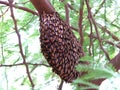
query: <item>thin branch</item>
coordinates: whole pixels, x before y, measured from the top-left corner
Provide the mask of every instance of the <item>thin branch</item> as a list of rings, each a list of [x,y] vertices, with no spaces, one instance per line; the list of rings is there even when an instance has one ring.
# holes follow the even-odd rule
[[[24,25],[17,30],[25,29],[23,28],[26,26],[33,20],[34,16],[34,14],[30,19],[29,17],[29,21],[24,24],[26,25]],[[15,33],[15,31],[12,31],[12,32],[5,34],[3,35],[5,36],[0,36],[0,38],[3,38],[11,34]]]
[[[113,46],[115,46],[120,49],[120,45],[118,44],[114,44],[112,41],[104,40],[101,38],[99,38],[103,41],[101,42],[104,42]],[[88,38],[89,36],[92,40],[93,38],[98,39],[98,37],[91,33],[86,35],[88,35]],[[76,31],[80,30],[72,26],[70,28]],[[90,26],[91,26],[91,25],[90,24]],[[92,27],[91,28],[92,30]],[[92,44],[92,46],[93,46],[93,45]],[[90,48],[90,47],[89,46],[89,48]]]
[[[28,1],[30,0],[24,2],[18,3],[14,3],[17,4],[25,4],[31,1]]]
[[[84,4],[84,0],[81,0],[81,4],[80,2],[81,6],[80,4],[79,17],[79,29],[80,41],[80,42],[82,46],[84,41],[83,34],[82,26],[83,14],[83,10]]]
[[[93,17],[91,11],[91,9],[89,5],[88,0],[85,0],[88,12],[88,18],[91,19],[92,22],[94,26],[98,39],[100,46],[101,49],[105,54],[108,60],[110,60],[110,58],[106,50],[103,48],[101,39],[100,38],[98,30],[96,23],[96,22]]]
[[[5,15],[8,10],[10,9],[8,7],[0,16],[0,18]]]
[[[69,26],[69,13],[68,4],[65,4],[65,8],[66,18],[66,22]]]
[[[68,3],[66,3],[68,7],[72,10],[73,10],[78,13],[78,12],[73,6]],[[59,1],[64,3],[65,0],[59,0]]]
[[[13,0],[8,0],[9,2],[11,14],[11,16],[13,20],[14,24],[14,28],[16,32],[18,39],[20,52],[21,56],[23,60],[24,66],[25,64],[27,74],[30,82],[32,86],[32,88],[34,88],[34,84],[32,80],[31,76],[29,72],[29,68],[26,62],[26,60],[23,52],[21,40],[21,37],[18,30],[17,23],[17,22],[14,15],[13,6],[12,7]]]
[[[62,79],[61,82],[58,88],[58,90],[62,90],[63,85],[64,81]]]
[[[98,23],[96,23],[99,28],[107,33],[116,41],[120,41],[120,39],[111,32],[109,31],[111,30],[109,30],[105,27]]]
[[[115,24],[113,23],[115,22],[111,22],[110,24],[120,30],[120,26]]]
[[[120,25],[117,25],[113,23],[118,20],[120,19],[118,19],[119,15],[118,13],[117,18],[114,19],[110,24],[115,27],[119,29],[120,29]],[[107,21],[108,21],[108,20],[107,19]]]
[[[103,38],[100,38],[102,42],[104,42],[113,46],[115,46],[120,49],[120,44],[115,44],[111,41],[102,39]],[[98,39],[98,37],[92,34],[91,37],[89,34],[88,36],[92,38]]]
[[[3,38],[0,39],[1,47],[1,54],[2,62],[0,63],[5,63],[4,48]],[[7,69],[5,68],[4,70],[6,71],[4,72],[6,81],[7,90],[9,90],[8,80],[7,73]],[[3,34],[0,35],[2,37]],[[2,33],[2,30],[1,31]]]
[[[12,7],[23,10],[24,11],[28,12],[34,15],[37,15],[38,17],[38,13],[32,10],[25,7],[14,5],[16,4],[11,4]],[[0,4],[7,5],[5,6],[10,6],[9,2],[3,1],[0,0]]]
[[[106,0],[103,0],[94,14],[93,17],[96,15],[103,6]]]
[[[34,14],[33,16],[29,18],[29,19],[25,24],[24,26],[23,24],[23,26],[18,29],[20,30],[25,28],[23,27],[26,27],[29,23],[30,25],[30,21],[31,23],[34,18]]]
[[[72,10],[73,10],[78,13],[78,12],[73,6],[68,3],[67,2],[68,7]]]
[[[23,63],[19,63],[17,64],[1,64],[0,67],[12,67],[17,66],[26,65]],[[40,66],[50,67],[50,66],[42,63],[38,64],[37,63],[35,64],[26,62],[27,65]]]
[[[59,0],[60,2],[64,2],[64,0]]]
[[[78,28],[71,26],[70,27],[71,29],[77,31],[78,33],[79,29]]]
[[[90,56],[92,55],[92,51],[91,48],[92,50],[94,45],[93,44],[92,38],[93,39],[92,37],[93,33],[93,29],[91,20],[89,18],[90,28],[90,36],[89,34],[90,39],[89,52]],[[94,50],[93,52],[93,57],[94,55]]]
[[[111,41],[105,40],[103,41],[113,46],[115,46],[120,49],[120,44],[115,44]]]

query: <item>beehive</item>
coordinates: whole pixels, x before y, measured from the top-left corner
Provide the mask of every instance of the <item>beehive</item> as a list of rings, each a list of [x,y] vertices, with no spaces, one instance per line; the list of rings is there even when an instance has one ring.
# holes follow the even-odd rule
[[[80,73],[77,70],[76,72],[75,66],[78,64],[79,58],[83,56],[84,54],[82,48],[80,44],[76,38],[68,25],[62,20],[57,12],[52,13],[48,13],[44,12],[40,15],[40,29],[41,37],[40,35],[41,48],[42,52],[50,66],[52,67],[53,71],[54,72],[60,76],[60,78],[67,82],[71,82],[78,77]]]

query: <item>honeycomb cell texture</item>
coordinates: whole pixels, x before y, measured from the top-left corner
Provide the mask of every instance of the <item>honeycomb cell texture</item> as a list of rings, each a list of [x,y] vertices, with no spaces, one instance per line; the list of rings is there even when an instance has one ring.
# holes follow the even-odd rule
[[[78,63],[79,62],[79,58],[83,56],[84,54],[83,50],[82,49],[81,45],[77,39],[74,35],[69,26],[62,20],[57,12],[52,13],[48,14],[44,12],[40,16],[40,34],[41,34],[40,38],[41,46],[41,50],[44,56],[49,64],[52,68],[55,73],[60,76],[60,78],[66,82],[70,83],[80,75],[81,74],[77,71],[76,71],[75,67]]]

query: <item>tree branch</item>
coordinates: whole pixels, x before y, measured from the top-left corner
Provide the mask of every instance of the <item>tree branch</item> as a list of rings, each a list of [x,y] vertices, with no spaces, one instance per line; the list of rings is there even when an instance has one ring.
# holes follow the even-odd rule
[[[9,9],[8,7],[5,11],[5,12],[3,12],[0,16],[0,18],[6,14],[6,13]]]
[[[102,39],[103,38],[100,38],[102,42],[104,42],[113,46],[115,46],[120,49],[120,44],[115,44],[111,41]],[[92,34],[93,35],[87,35],[91,38],[99,39],[98,38],[98,37]]]
[[[1,64],[0,67],[12,67],[17,66],[26,65],[23,63],[20,63],[16,64],[8,64],[10,65],[6,64]],[[27,65],[40,66],[50,67],[50,66],[42,63],[38,64],[37,63],[33,64],[33,63],[26,62]]]
[[[62,90],[63,85],[64,81],[62,79],[61,82],[58,88],[58,90]]]
[[[111,30],[109,30],[105,27],[98,23],[96,23],[99,28],[110,35],[115,41],[120,41],[120,39],[111,32],[109,31]]]
[[[103,6],[106,0],[103,0],[96,11],[93,16],[95,16]]]
[[[10,9],[11,13],[11,16],[13,20],[14,24],[14,28],[16,32],[18,39],[19,47],[21,56],[23,60],[24,66],[25,64],[27,74],[30,82],[32,86],[32,88],[34,88],[34,84],[31,77],[29,72],[29,68],[26,62],[26,60],[23,52],[21,40],[21,36],[20,36],[17,25],[17,22],[14,15],[13,6],[12,7],[13,0],[8,0],[9,2]]]
[[[69,13],[68,4],[65,4],[65,8],[66,16],[66,22],[69,26]]]
[[[56,12],[55,11],[55,9],[54,8],[49,1],[50,0],[30,0],[34,6],[37,10],[40,16],[43,11],[44,11],[48,13]]]
[[[80,42],[82,46],[84,41],[83,34],[82,26],[83,14],[83,10],[84,4],[84,0],[81,0],[79,13],[79,29],[80,41]]]
[[[99,33],[97,27],[96,22],[93,18],[91,11],[91,9],[89,5],[88,0],[85,0],[87,7],[88,13],[88,17],[92,22],[94,26],[96,32],[96,36],[97,35],[100,46],[101,49],[105,54],[108,60],[110,60],[110,58],[106,50],[103,48],[101,39],[100,38]]]
[[[32,10],[25,7],[20,6],[16,6],[16,5],[11,3],[11,6],[15,8],[20,9],[24,11],[28,12],[34,15],[38,15],[38,13]],[[2,1],[0,0],[0,4],[7,5],[5,6],[10,6],[10,3],[5,1]]]
[[[78,12],[73,6],[68,3],[68,7],[72,10],[73,10],[78,13]]]

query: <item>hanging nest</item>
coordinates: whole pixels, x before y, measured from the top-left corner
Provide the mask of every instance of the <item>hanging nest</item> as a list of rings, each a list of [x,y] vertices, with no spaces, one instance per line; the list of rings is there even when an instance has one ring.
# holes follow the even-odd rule
[[[70,29],[69,25],[68,25],[62,20],[57,12],[51,13],[52,14],[48,14],[44,12],[40,15],[40,30],[41,34],[40,38],[41,44],[41,48],[42,52],[50,66],[52,67],[53,71],[54,72],[60,76],[60,78],[67,82],[71,82],[78,77],[80,73],[77,71],[76,71],[75,67],[78,63],[79,62],[79,58],[83,56],[84,54],[83,50],[82,49],[81,45],[76,38],[73,33]]]

